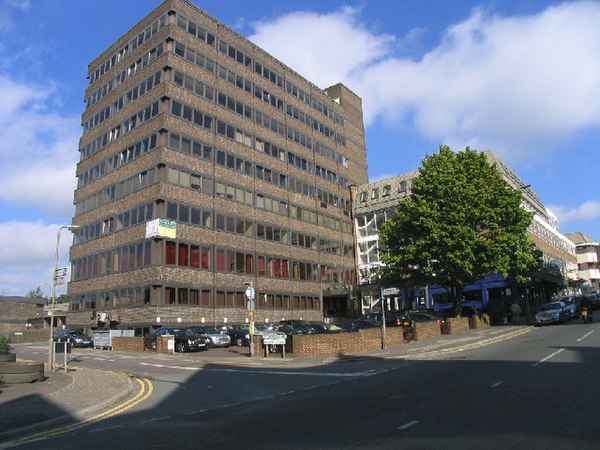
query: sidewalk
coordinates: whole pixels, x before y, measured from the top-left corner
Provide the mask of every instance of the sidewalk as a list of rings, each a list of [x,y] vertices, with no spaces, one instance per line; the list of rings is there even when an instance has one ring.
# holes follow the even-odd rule
[[[128,376],[112,372],[81,368],[70,368],[66,373],[63,369],[53,372],[46,371],[46,380],[37,383],[4,385],[0,387],[0,442],[12,437],[35,431],[48,426],[81,420],[116,403],[130,395],[134,387]]]
[[[77,367],[71,367],[67,372],[60,370],[50,373],[46,371],[46,381],[29,384],[15,384],[0,386],[0,442],[53,425],[83,420],[118,403],[133,394],[135,388],[133,382],[126,375],[113,372]],[[488,328],[457,335],[442,336],[438,339],[418,341],[376,352],[312,358],[295,358],[289,355],[284,359],[278,354],[272,354],[269,358],[259,357],[253,358],[241,356],[231,357],[211,356],[210,352],[193,353],[188,356],[196,361],[209,364],[250,365],[268,367],[305,367],[349,362],[373,358],[394,360],[401,359],[418,359],[437,356],[483,346],[515,337],[532,330],[530,326],[516,326],[512,325]],[[163,355],[167,359],[176,358],[181,355]]]

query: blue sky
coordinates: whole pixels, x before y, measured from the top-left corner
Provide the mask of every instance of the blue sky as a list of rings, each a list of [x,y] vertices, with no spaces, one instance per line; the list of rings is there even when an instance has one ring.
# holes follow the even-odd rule
[[[194,0],[195,4],[246,37],[322,88],[342,81],[363,99],[366,129],[369,177],[372,181],[416,169],[425,156],[435,152],[442,143],[460,151],[467,146],[480,150],[493,150],[536,192],[544,204],[559,217],[561,233],[580,231],[600,240],[599,144],[600,127],[600,1],[559,2],[536,0],[400,0],[341,1],[327,0]],[[49,295],[57,227],[70,223],[75,210],[72,203],[88,63],[159,4],[160,0],[126,0],[79,1],[57,0],[0,0],[0,114],[2,175],[0,185],[0,295],[23,295],[38,286]],[[68,267],[69,232],[62,232],[59,267]]]

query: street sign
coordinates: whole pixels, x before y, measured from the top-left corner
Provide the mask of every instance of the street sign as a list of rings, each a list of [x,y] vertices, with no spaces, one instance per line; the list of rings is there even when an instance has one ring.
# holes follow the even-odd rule
[[[56,277],[54,283],[55,286],[63,285],[65,282],[65,277]]]
[[[263,334],[263,344],[266,345],[285,345],[287,336],[285,333],[279,332],[275,332],[277,333],[271,333]]]
[[[55,275],[57,278],[60,277],[65,277],[67,274],[67,268],[61,268],[56,270]]]
[[[253,287],[252,286],[248,286],[245,291],[245,296],[250,300],[254,300],[255,296],[255,291]]]
[[[399,289],[394,287],[390,287],[392,288],[386,288],[382,290],[382,294],[387,296],[391,295],[395,295],[399,294]]]

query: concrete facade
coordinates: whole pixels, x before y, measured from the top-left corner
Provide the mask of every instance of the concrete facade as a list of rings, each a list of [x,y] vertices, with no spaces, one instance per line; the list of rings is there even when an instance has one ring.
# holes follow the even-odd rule
[[[529,296],[532,304],[543,303],[549,298],[550,294],[562,289],[569,281],[574,282],[573,269],[575,265],[575,246],[566,236],[559,232],[557,217],[544,206],[531,187],[527,184],[493,152],[486,150],[485,154],[489,162],[494,165],[508,184],[514,189],[522,192],[522,206],[535,215],[527,232],[530,239],[542,253],[543,270],[533,276],[542,283],[532,283],[531,287],[523,286],[522,295]],[[354,201],[355,215],[355,228],[357,255],[357,276],[359,285],[363,286],[360,293],[362,311],[367,312],[378,306],[380,295],[378,288],[369,288],[377,281],[371,279],[376,267],[381,266],[378,229],[388,218],[392,216],[399,201],[411,194],[412,182],[420,173],[416,170],[407,173],[357,187]],[[387,300],[387,309],[435,308],[436,304],[433,298],[435,290],[423,288]],[[518,300],[514,291],[515,286],[496,277],[491,277],[479,283],[478,291],[483,291],[478,301],[479,305],[493,298],[497,300],[512,296],[512,301]]]
[[[566,234],[567,238],[576,246],[577,268],[577,272],[578,278],[581,284],[581,288],[584,293],[591,292],[596,292],[600,291],[600,243],[589,236],[581,232],[575,232]]]
[[[187,0],[167,0],[131,29],[90,64],[77,176],[79,182],[75,193],[74,242],[71,249],[72,275],[67,291],[71,301],[66,324],[97,326],[117,317],[119,325],[138,324],[158,326],[203,320],[215,323],[248,321],[244,283],[254,283],[258,318],[266,322],[288,318],[321,319],[329,301],[336,305],[355,281],[350,191],[349,186],[367,183],[365,139],[361,99],[340,83],[322,90]]]

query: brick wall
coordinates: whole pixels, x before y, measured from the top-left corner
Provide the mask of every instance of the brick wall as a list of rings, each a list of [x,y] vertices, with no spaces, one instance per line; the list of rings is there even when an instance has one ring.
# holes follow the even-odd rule
[[[462,334],[468,332],[470,332],[469,319],[468,317],[459,317],[455,318],[449,318],[448,320],[450,324],[450,333],[454,335],[458,334]]]
[[[132,337],[119,337],[117,336],[112,338],[112,351],[121,351],[140,352],[144,351],[144,337],[140,336]]]
[[[39,329],[23,330],[15,332],[8,333],[4,333],[0,332],[0,334],[4,334],[8,335],[13,343],[45,342],[48,342],[50,338],[50,334],[49,328],[45,329]]]

